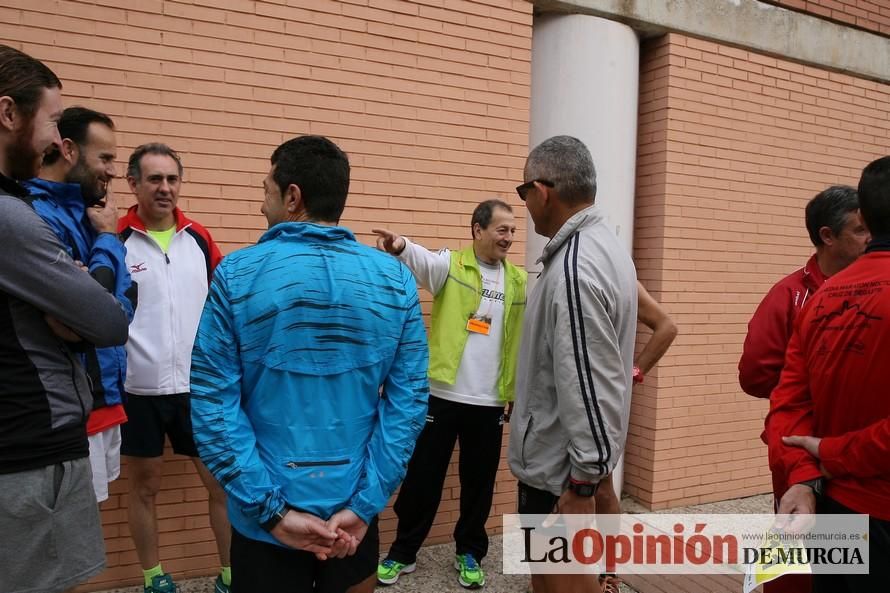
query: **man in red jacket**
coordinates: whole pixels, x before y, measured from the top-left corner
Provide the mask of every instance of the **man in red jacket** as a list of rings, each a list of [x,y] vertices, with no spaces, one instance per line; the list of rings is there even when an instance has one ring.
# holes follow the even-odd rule
[[[807,205],[805,215],[807,231],[816,250],[804,267],[787,276],[774,285],[761,302],[750,321],[739,368],[739,382],[744,392],[756,397],[767,398],[778,383],[795,316],[826,279],[849,265],[862,254],[869,239],[869,234],[861,219],[856,189],[848,186],[833,186],[816,195]]]
[[[816,250],[804,267],[787,276],[774,285],[761,302],[750,321],[739,368],[739,382],[745,392],[755,397],[768,398],[778,383],[794,321],[800,311],[826,279],[848,266],[861,255],[870,236],[859,213],[859,203],[855,188],[847,186],[833,186],[819,193],[808,204],[805,211],[806,228]],[[779,580],[765,585],[765,593],[808,593],[811,588],[810,575],[787,575]],[[773,472],[772,479],[776,504],[788,488],[782,472]]]
[[[779,384],[771,395],[771,408],[765,425],[772,470],[783,475],[789,487],[779,503],[779,513],[861,513],[870,515],[870,575],[813,575],[813,593],[885,590],[890,569],[886,561],[890,556],[890,400],[887,396],[886,375],[890,359],[890,178],[890,156],[871,162],[864,170],[858,187],[862,216],[873,237],[864,256],[826,282],[797,319]],[[825,491],[817,504],[815,492]]]

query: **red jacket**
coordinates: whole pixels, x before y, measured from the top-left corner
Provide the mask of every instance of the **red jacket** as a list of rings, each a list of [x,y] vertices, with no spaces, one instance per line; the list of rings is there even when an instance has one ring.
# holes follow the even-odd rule
[[[843,271],[828,280],[798,317],[779,384],[771,395],[771,408],[766,424],[771,469],[784,473],[790,485],[820,476],[818,462],[803,449],[785,446],[780,438],[787,435],[813,435],[822,438],[819,450],[821,461],[832,478],[826,484],[826,495],[847,507],[883,520],[890,520],[890,400],[886,378],[890,363],[890,251],[869,251]]]
[[[803,306],[826,280],[813,254],[804,267],[789,275],[774,285],[761,302],[750,321],[739,365],[739,383],[746,394],[766,399],[778,383],[785,359],[785,354],[792,332],[794,320]]]

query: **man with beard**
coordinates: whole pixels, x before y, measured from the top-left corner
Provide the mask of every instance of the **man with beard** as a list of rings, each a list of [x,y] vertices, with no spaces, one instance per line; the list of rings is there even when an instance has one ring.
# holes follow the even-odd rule
[[[57,124],[62,112],[60,79],[44,64],[15,49],[0,45],[0,236],[4,237],[0,257],[0,532],[7,534],[0,542],[0,591],[11,593],[66,591],[96,574],[104,567],[104,544],[88,458],[89,450],[85,427],[92,402],[86,375],[74,351],[83,342],[102,347],[124,344],[127,338],[127,315],[113,295],[75,264],[53,233],[30,206],[27,190],[17,182],[37,175],[44,152],[61,144]]]
[[[432,252],[386,229],[376,229],[378,247],[396,256],[411,269],[418,283],[434,295],[430,341],[430,388],[429,413],[394,508],[399,519],[396,539],[378,570],[378,582],[387,586],[415,569],[416,554],[431,529],[440,502],[443,485],[456,440],[460,443],[459,475],[461,488],[460,515],[454,531],[456,550],[455,565],[460,586],[474,590],[486,584],[481,561],[487,554],[489,542],[485,527],[491,507],[502,442],[505,405],[513,401],[517,359],[525,302],[527,273],[506,260],[516,229],[512,207],[499,200],[488,200],[478,204],[471,218],[472,245],[460,250]]]
[[[108,189],[115,175],[114,162],[116,150],[113,122],[107,115],[81,107],[71,107],[64,111],[59,122],[61,149],[52,151],[44,157],[40,176],[24,184],[34,198],[33,207],[55,233],[73,259],[82,262],[93,277],[118,299],[132,318],[135,294],[125,262],[125,249],[117,235],[117,210]],[[126,351],[122,345],[109,348],[87,347],[80,352],[81,360],[91,380],[93,407],[87,426],[94,488],[98,502],[108,499],[108,484],[120,475],[120,426],[126,419],[122,399],[124,392],[123,379],[126,373]]]

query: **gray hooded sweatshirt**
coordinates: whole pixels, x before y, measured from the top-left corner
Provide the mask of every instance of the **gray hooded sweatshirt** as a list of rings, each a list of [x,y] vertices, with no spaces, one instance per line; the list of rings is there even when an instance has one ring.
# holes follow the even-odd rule
[[[592,206],[572,216],[544,248],[541,260],[545,266],[528,300],[517,372],[516,399],[511,426],[509,462],[513,474],[526,485],[561,495],[570,476],[577,480],[596,482],[611,473],[624,448],[628,428],[637,309],[636,273],[630,255],[606,223],[599,207]]]

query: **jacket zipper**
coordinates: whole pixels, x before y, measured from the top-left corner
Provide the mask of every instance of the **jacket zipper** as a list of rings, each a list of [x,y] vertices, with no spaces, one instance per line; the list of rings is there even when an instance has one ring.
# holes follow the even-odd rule
[[[87,416],[86,408],[77,385],[76,376],[76,365],[69,350],[60,344],[59,348],[68,361],[71,371],[72,384],[79,403],[83,419],[86,420]]]
[[[168,293],[167,297],[168,303],[171,343],[171,359],[170,363],[172,386],[175,389],[178,384],[177,379],[177,345],[176,326],[172,309],[175,305],[173,290],[173,281],[168,251],[161,249],[167,265],[165,271],[167,280],[166,285]],[[168,249],[172,245],[179,231],[176,231],[169,244]],[[160,244],[155,243],[160,249]]]
[[[285,463],[286,466],[292,469],[329,466],[338,466],[350,464],[350,459],[339,459],[341,460],[319,461],[292,461]]]

